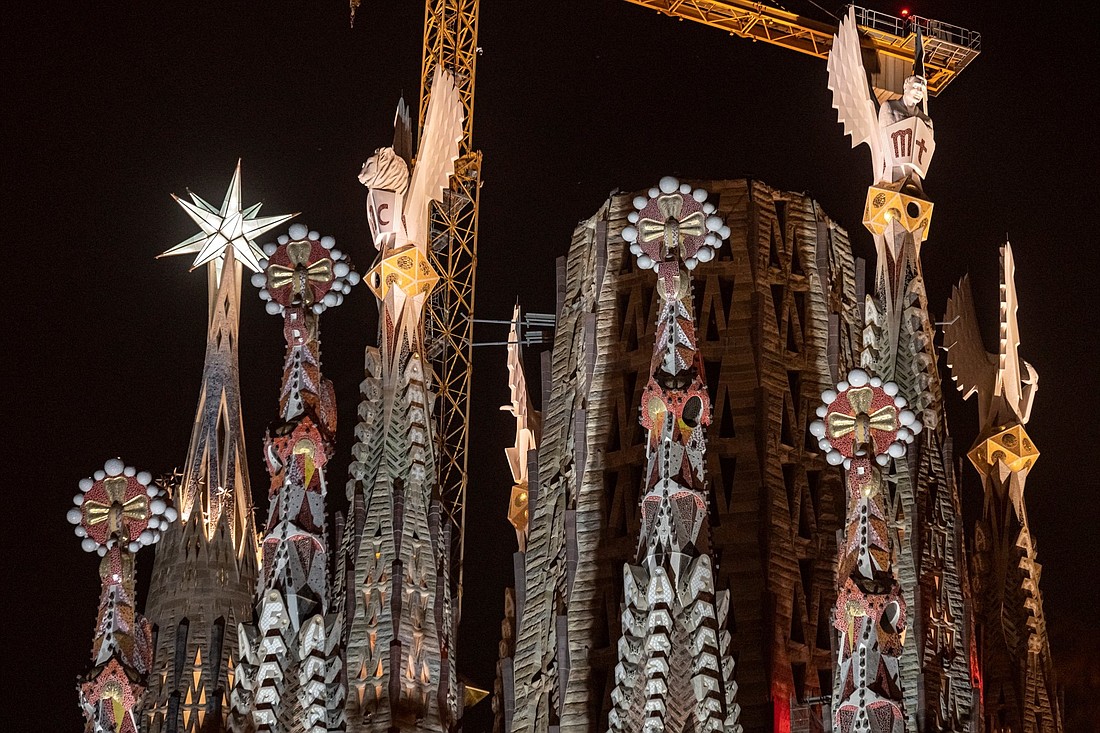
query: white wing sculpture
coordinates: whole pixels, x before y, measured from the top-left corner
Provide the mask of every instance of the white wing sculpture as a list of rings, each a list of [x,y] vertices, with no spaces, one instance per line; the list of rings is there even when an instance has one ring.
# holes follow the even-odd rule
[[[422,130],[418,154],[411,178],[404,208],[407,238],[425,253],[430,244],[426,240],[428,233],[429,200],[441,201],[443,192],[449,184],[463,135],[464,114],[456,85],[452,74],[437,67],[433,76],[429,102]]]
[[[1023,425],[1028,421],[1038,381],[1037,371],[1018,356],[1019,332],[1016,315],[1018,307],[1014,281],[1014,262],[1010,245],[1006,243],[1002,250],[1002,266],[999,347],[997,354],[988,353],[983,345],[978,325],[968,275],[955,286],[948,302],[944,330],[947,360],[953,378],[965,400],[975,393],[979,395],[979,412],[983,428],[1007,422],[1013,418]]]
[[[871,94],[863,64],[854,8],[850,8],[848,15],[841,23],[829,54],[827,65],[829,80],[828,85],[833,94],[833,106],[838,112],[838,121],[843,125],[845,134],[851,136],[853,149],[864,143],[870,148],[875,182],[886,178],[886,163],[881,146],[877,108]]]

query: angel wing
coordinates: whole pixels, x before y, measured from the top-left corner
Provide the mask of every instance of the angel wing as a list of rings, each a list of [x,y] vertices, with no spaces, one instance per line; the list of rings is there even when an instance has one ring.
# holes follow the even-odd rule
[[[977,322],[969,276],[964,276],[958,285],[954,287],[947,305],[944,327],[944,340],[947,351],[947,362],[956,385],[966,400],[977,391],[980,401],[987,401],[993,396],[995,380],[997,376],[997,357],[985,351]]]
[[[393,148],[397,155],[402,158],[411,168],[413,162],[412,133],[409,108],[403,97],[399,101],[395,115]]]
[[[885,178],[885,159],[882,153],[879,130],[877,110],[871,94],[862,60],[861,50],[853,5],[848,15],[841,23],[829,54],[827,65],[829,77],[828,85],[833,94],[833,106],[838,112],[838,121],[843,125],[845,134],[851,136],[853,149],[865,142],[870,148],[875,181]]]
[[[433,77],[430,97],[422,130],[417,158],[410,182],[405,209],[407,233],[410,241],[423,248],[427,248],[428,206],[430,200],[441,201],[443,191],[449,184],[449,179],[453,172],[463,134],[464,113],[452,73],[436,67]]]
[[[1037,383],[1037,374],[1031,366],[1019,358],[1019,330],[1017,320],[1018,304],[1014,279],[1015,267],[1011,246],[1007,242],[1001,250],[1002,273],[1001,278],[1000,328],[1000,349],[997,379],[997,389],[1005,401],[1023,423],[1027,422]],[[1021,365],[1027,370],[1027,377],[1021,376]]]

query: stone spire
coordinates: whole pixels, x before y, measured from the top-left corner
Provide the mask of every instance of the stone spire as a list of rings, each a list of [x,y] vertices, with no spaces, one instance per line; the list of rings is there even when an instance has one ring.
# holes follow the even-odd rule
[[[257,545],[240,407],[237,349],[242,262],[253,264],[263,255],[251,239],[287,220],[289,216],[257,218],[259,204],[242,210],[240,200],[240,167],[239,162],[220,210],[193,194],[191,202],[176,199],[203,230],[164,254],[197,254],[195,266],[206,265],[210,293],[206,355],[196,417],[182,474],[172,493],[181,520],[166,533],[155,557],[147,614],[156,631],[155,667],[150,680],[150,695],[144,709],[147,733],[181,733],[223,729],[237,657],[236,624],[251,617],[251,604],[257,572]]]
[[[365,279],[379,301],[381,347],[366,349],[366,368],[348,488],[350,508],[338,565],[339,590],[335,597],[346,642],[347,731],[451,731],[462,712],[453,656],[455,625],[450,588],[450,527],[436,487],[436,441],[433,410],[435,400],[423,338],[423,310],[438,279],[428,255],[428,202],[439,199],[457,159],[462,127],[461,104],[451,74],[436,70],[415,168],[392,148],[380,149],[365,165],[359,179],[368,187],[368,216],[379,258]]]
[[[981,686],[985,730],[1032,731],[1039,733],[1060,733],[1065,730],[1048,639],[1040,582],[1041,572],[1029,526],[1024,496],[1026,480],[1040,453],[1025,430],[1038,382],[1037,370],[1018,356],[1019,336],[1013,254],[1007,242],[1000,252],[1002,261],[999,348],[997,353],[986,353],[978,328],[968,277],[955,288],[947,308],[944,330],[952,376],[966,399],[977,394],[981,431],[968,456],[982,478],[985,493],[982,518],[975,526],[973,573],[978,642],[973,665]]]
[[[176,517],[175,509],[168,506],[161,489],[155,485],[149,472],[138,472],[118,459],[111,459],[91,477],[83,479],[68,516],[85,551],[96,553],[100,558],[101,595],[92,654],[92,668],[79,682],[80,703],[86,719],[85,733],[138,733],[140,721],[140,711],[152,662],[152,630],[148,621],[135,609],[134,555],[143,546],[160,541],[163,531]]]
[[[865,142],[871,148],[874,183],[868,189],[863,222],[873,236],[877,253],[875,291],[866,299],[862,365],[872,376],[898,384],[899,392],[926,429],[907,460],[895,460],[883,470],[887,488],[886,515],[897,557],[896,573],[910,616],[913,640],[901,650],[900,676],[909,730],[967,731],[976,712],[976,693],[968,662],[971,639],[971,611],[960,503],[933,344],[934,328],[928,310],[920,253],[929,231],[933,205],[924,193],[923,182],[936,149],[932,122],[926,111],[926,81],[916,72],[905,80],[901,99],[884,102],[877,110],[869,95],[853,10],[841,25],[829,57],[829,83],[838,117],[855,146]]]
[[[343,715],[343,689],[338,680],[340,663],[336,647],[339,632],[329,605],[329,549],[325,522],[326,466],[332,454],[336,425],[336,407],[332,384],[321,375],[319,316],[328,306],[338,305],[358,278],[333,240],[296,223],[277,243],[264,246],[263,270],[251,277],[267,304],[268,313],[281,315],[287,345],[282,382],[279,419],[270,426],[265,437],[265,458],[271,478],[268,519],[263,536],[261,573],[256,593],[254,620],[239,626],[240,658],[232,698],[231,727],[238,731],[270,731],[282,733],[323,733]]]
[[[708,491],[705,463],[706,429],[712,416],[701,356],[696,347],[695,322],[690,273],[698,263],[709,261],[728,233],[705,192],[666,176],[647,196],[637,196],[631,225],[622,232],[641,268],[654,270],[658,278],[659,313],[649,381],[642,393],[640,422],[648,432],[647,464],[642,492],[642,524],[638,540],[637,561],[623,567],[625,597],[608,730],[632,733],[740,731],[733,658],[729,650],[730,635],[725,627],[729,593],[716,590],[715,571],[709,552]]]

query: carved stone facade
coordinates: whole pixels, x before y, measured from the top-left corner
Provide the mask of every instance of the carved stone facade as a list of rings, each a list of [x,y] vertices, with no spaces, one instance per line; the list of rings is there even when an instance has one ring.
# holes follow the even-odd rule
[[[753,180],[703,183],[731,232],[729,241],[699,273],[694,284],[698,345],[714,416],[707,432],[707,473],[710,478],[710,540],[718,588],[730,592],[728,622],[744,730],[820,729],[820,708],[806,702],[829,692],[832,685],[835,532],[842,526],[843,498],[840,476],[830,470],[806,431],[821,391],[855,363],[860,320],[857,268],[846,237],[806,195],[782,193]],[[636,413],[652,360],[657,298],[652,276],[636,267],[619,232],[626,226],[632,196],[617,195],[575,230],[569,254],[559,265],[557,324],[537,469],[530,479],[528,548],[517,576],[518,630],[514,661],[514,732],[606,730],[619,640],[623,564],[633,560],[640,523],[640,502],[645,470],[645,434]]]

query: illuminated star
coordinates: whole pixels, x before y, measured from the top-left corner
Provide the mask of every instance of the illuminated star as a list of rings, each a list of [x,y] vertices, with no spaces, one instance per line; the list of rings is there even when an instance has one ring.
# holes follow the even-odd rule
[[[192,203],[173,195],[174,199],[203,230],[166,251],[157,257],[197,253],[191,270],[205,264],[214,261],[219,270],[227,248],[232,247],[235,258],[255,272],[261,272],[259,261],[265,255],[252,239],[298,215],[293,214],[259,218],[260,202],[241,210],[241,169],[239,160],[220,211],[195,194],[190,192]]]

